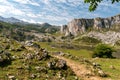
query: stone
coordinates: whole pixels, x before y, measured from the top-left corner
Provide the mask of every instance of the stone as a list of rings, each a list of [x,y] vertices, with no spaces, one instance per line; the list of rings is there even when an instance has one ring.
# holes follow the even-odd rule
[[[79,77],[75,76],[75,80],[78,80],[78,78]]]
[[[15,69],[25,69],[21,66],[20,66]]]
[[[60,72],[57,73],[58,77],[58,78],[62,78],[62,73]]]
[[[26,55],[26,58],[27,60],[35,58],[34,57],[34,55],[30,53]]]
[[[97,67],[98,66],[102,66],[100,64],[96,63],[92,63],[93,66]]]
[[[31,76],[30,77],[34,79],[36,78],[36,74],[31,74]]]
[[[104,77],[108,76],[101,70],[98,70],[98,72],[99,76]]]
[[[56,67],[61,69],[65,69],[66,67],[66,61],[61,59],[60,58],[56,64]]]
[[[15,80],[16,79],[15,76],[11,75],[7,77],[11,80]]]
[[[53,67],[52,62],[48,62],[47,65],[49,69],[52,69],[54,66]]]
[[[32,46],[33,45],[33,41],[26,41],[25,44],[27,46]]]
[[[112,65],[111,64],[110,69],[117,69]]]
[[[38,66],[35,67],[36,70],[40,70],[40,67]]]

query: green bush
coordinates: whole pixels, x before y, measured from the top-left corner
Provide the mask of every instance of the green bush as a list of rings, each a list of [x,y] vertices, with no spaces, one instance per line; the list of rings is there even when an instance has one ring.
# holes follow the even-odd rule
[[[97,43],[101,43],[101,41],[92,37],[85,36],[81,38],[82,43],[83,42],[92,43],[96,44]]]
[[[93,59],[94,57],[107,58],[113,58],[112,54],[115,50],[110,46],[105,44],[98,44],[95,48],[94,53],[92,55]]]

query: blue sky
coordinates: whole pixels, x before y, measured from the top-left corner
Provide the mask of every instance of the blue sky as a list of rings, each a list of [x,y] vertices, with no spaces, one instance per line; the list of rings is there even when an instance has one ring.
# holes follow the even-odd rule
[[[0,0],[0,16],[7,17],[14,17],[18,19],[32,23],[42,23],[46,22],[52,24],[59,25],[66,24],[70,21],[75,18],[87,18],[104,17],[109,17],[115,15],[120,14],[120,3],[116,3],[112,5],[110,2],[110,0],[104,0],[99,6],[96,11],[92,12],[89,12],[88,10],[89,4],[85,4],[83,0]]]

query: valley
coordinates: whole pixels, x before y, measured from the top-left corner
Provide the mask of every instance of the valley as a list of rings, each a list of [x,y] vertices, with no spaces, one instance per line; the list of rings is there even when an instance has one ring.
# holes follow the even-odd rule
[[[12,23],[1,21],[0,22],[0,72],[0,80],[119,80],[120,78],[120,59],[119,61],[120,55],[120,41],[120,33],[118,29],[120,27],[117,25],[118,28],[116,29],[112,26],[108,28],[103,27],[97,28],[95,29],[90,27],[90,29],[86,28],[83,23],[85,22],[83,21],[79,19],[79,20],[83,22],[82,25],[77,25],[77,23],[81,23],[82,22],[73,23],[74,25],[72,26],[72,22],[70,28],[68,25],[67,27],[63,26],[60,29],[60,26],[51,25],[47,23],[41,24],[33,24],[25,23],[27,24],[17,23]],[[97,57],[93,57],[95,50],[99,44],[103,44],[105,45],[110,46],[110,48],[114,48],[114,52],[112,53],[112,57],[105,56],[101,57],[95,56]],[[84,29],[80,27],[82,26],[87,29],[83,33],[82,34],[80,29]],[[109,52],[109,48],[109,47],[107,47],[107,48]],[[103,47],[103,51],[105,52],[105,50]],[[107,54],[110,55],[110,52]]]

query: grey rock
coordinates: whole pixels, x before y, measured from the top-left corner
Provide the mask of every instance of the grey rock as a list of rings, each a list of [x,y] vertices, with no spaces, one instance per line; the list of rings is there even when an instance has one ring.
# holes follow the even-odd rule
[[[115,45],[116,42],[120,40],[120,32],[109,31],[104,33],[97,32],[93,31],[92,31],[87,34],[82,35],[85,36],[92,37],[99,40],[100,40],[104,43],[106,44],[110,44]]]
[[[36,77],[36,74],[31,74],[30,78],[31,77],[33,79],[37,78]]]
[[[98,72],[99,76],[104,77],[108,76],[105,74],[106,73],[101,70],[98,70]]]
[[[61,28],[61,33],[65,34],[66,37],[68,35],[71,34],[75,36],[79,35],[77,34],[82,34],[86,32],[87,29],[91,28],[101,30],[103,28],[108,28],[115,27],[117,31],[118,28],[119,30],[120,20],[120,15],[116,15],[116,16],[105,18],[100,18],[100,17],[92,19],[87,19],[83,18],[79,19],[74,19],[66,25],[63,25]]]
[[[51,63],[53,62],[48,62],[47,65],[49,69],[51,69],[55,66]]]
[[[111,64],[110,69],[117,69],[112,65]]]
[[[56,68],[57,67],[61,69],[65,68],[66,66],[66,61],[61,59],[60,58],[56,64]]]
[[[15,76],[11,75],[7,77],[11,80],[15,80],[16,79]]]

